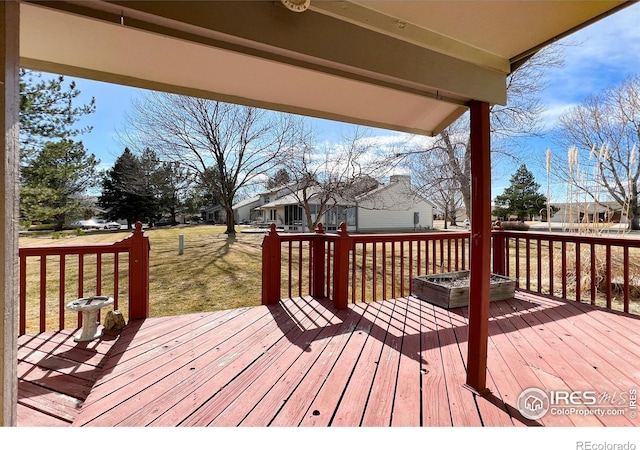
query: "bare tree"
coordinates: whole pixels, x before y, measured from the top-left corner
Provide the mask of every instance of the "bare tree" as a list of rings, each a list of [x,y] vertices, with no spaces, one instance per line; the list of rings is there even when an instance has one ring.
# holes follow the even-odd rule
[[[292,145],[300,119],[295,116],[204,99],[165,93],[149,92],[133,103],[133,109],[123,133],[123,140],[136,149],[149,147],[155,149],[163,161],[179,163],[204,179],[214,176],[210,184],[213,196],[219,199],[226,212],[226,234],[236,234],[232,205],[239,190],[255,182],[275,167]]]
[[[519,67],[507,77],[507,106],[493,105],[490,110],[491,116],[492,152],[494,167],[499,166],[500,158],[518,159],[518,150],[517,139],[523,136],[541,135],[543,131],[541,115],[544,109],[537,95],[546,87],[545,73],[548,68],[561,66],[562,62],[562,47],[557,44],[543,49]],[[461,196],[468,217],[470,217],[471,207],[470,163],[471,157],[469,115],[465,114],[431,141],[419,144],[398,155],[406,157],[405,164],[414,173],[413,178],[423,180],[422,192],[429,195],[435,186],[439,186],[436,191],[443,192],[438,180],[425,180],[424,174],[430,174],[434,177],[445,177],[446,183],[454,183]],[[432,152],[441,154],[435,159],[448,164],[448,168],[430,172],[430,166],[422,167],[421,162],[434,162],[428,158],[421,161],[419,153]]]
[[[631,228],[635,230],[640,229],[640,208],[638,192],[640,172],[640,158],[638,158],[638,146],[640,142],[640,76],[635,75],[627,78],[621,83],[587,99],[562,115],[559,120],[559,144],[571,150],[567,153],[567,158],[553,158],[558,160],[553,166],[554,175],[566,182],[574,189],[578,189],[597,201],[600,189],[604,190],[612,199],[625,209],[631,221]]]
[[[457,162],[465,159],[456,159],[451,162],[449,153],[445,151],[432,151],[430,152],[421,152],[417,153],[413,156],[413,160],[423,170],[415,171],[414,176],[415,181],[419,187],[420,185],[423,196],[428,197],[435,206],[443,213],[444,225],[445,229],[448,229],[449,222],[453,226],[457,225],[457,210],[463,206],[463,197],[460,190],[460,186],[457,180],[461,177],[460,170],[470,170],[470,167],[462,168],[457,165]]]
[[[382,160],[376,157],[379,146],[374,138],[369,135],[366,129],[359,127],[352,128],[350,133],[342,137],[342,142],[337,144],[318,144],[313,129],[307,124],[298,135],[297,144],[290,149],[289,157],[281,162],[290,176],[290,182],[285,188],[297,201],[304,211],[306,224],[310,230],[314,230],[327,214],[336,208],[354,204],[356,196],[371,189],[378,184],[374,177],[381,174]]]

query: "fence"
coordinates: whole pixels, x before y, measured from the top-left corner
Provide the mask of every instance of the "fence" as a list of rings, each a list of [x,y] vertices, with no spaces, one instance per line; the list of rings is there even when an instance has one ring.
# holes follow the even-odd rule
[[[19,248],[19,303],[20,307],[19,324],[19,335],[26,334],[27,330],[40,332],[65,329],[72,322],[76,322],[79,328],[82,324],[82,314],[64,311],[66,303],[75,299],[90,296],[108,295],[114,297],[114,308],[122,311],[131,319],[142,319],[148,317],[149,309],[149,242],[142,230],[142,223],[137,223],[131,236],[113,244],[105,245],[28,247]],[[126,298],[127,302],[123,306],[121,298]]]
[[[343,224],[336,234],[327,234],[320,224],[315,233],[278,234],[273,225],[263,240],[263,279],[262,304],[276,303],[282,298],[307,295],[332,299],[337,307],[344,308],[349,302],[382,300],[410,295],[413,276],[463,270],[469,270],[469,232],[429,232],[425,233],[350,235]],[[620,237],[590,236],[559,233],[542,233],[507,231],[499,227],[492,231],[492,272],[515,278],[517,289],[591,304],[625,312],[640,313],[640,240]]]

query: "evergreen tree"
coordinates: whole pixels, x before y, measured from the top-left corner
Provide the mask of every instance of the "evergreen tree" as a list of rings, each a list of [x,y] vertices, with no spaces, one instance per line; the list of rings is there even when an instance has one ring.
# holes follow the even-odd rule
[[[268,179],[267,184],[267,188],[270,189],[279,187],[284,186],[291,182],[291,177],[288,172],[285,168],[280,168],[273,176]]]
[[[86,104],[77,106],[76,102],[81,92],[77,88],[74,81],[65,86],[65,77],[59,76],[45,80],[42,73],[20,69],[20,124],[21,158],[25,164],[29,158],[37,157],[39,150],[45,146],[47,142],[72,138],[90,131],[91,127],[77,127],[77,123],[82,117],[95,111],[95,99],[93,98]]]
[[[189,189],[193,180],[192,174],[178,163],[174,162],[163,162],[154,175],[156,185],[159,205],[162,211],[170,214],[173,225],[177,224],[176,215],[184,208]]]
[[[88,155],[82,143],[64,139],[58,142],[47,142],[38,154],[28,162],[21,172],[22,183],[21,192],[21,217],[26,220],[55,221],[55,230],[62,230],[66,217],[80,207],[80,196],[90,187],[95,185],[96,167],[98,163],[94,155]]]
[[[126,147],[124,151],[116,160],[112,169],[106,172],[102,181],[102,193],[99,198],[98,203],[101,207],[107,210],[106,217],[111,220],[125,219],[129,229],[137,221],[147,221],[155,216],[157,210],[155,199],[141,161]]]
[[[540,189],[540,184],[535,181],[534,176],[523,163],[510,179],[510,185],[505,189],[503,194],[496,197],[493,213],[496,216],[505,219],[511,216],[516,216],[518,220],[522,222],[527,219],[531,219],[535,215],[539,214],[541,210],[546,211],[546,207],[547,197],[537,191]]]

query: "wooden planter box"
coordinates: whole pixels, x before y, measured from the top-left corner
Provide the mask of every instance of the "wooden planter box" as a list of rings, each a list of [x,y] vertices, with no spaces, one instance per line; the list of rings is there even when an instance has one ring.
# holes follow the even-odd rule
[[[467,306],[469,302],[469,271],[460,271],[458,272],[450,272],[438,274],[414,277],[412,281],[412,294],[416,297],[422,300],[436,305],[446,309],[456,308],[460,307]],[[490,295],[490,301],[494,301],[510,299],[514,297],[515,287],[515,280],[507,277],[495,274],[491,274]]]

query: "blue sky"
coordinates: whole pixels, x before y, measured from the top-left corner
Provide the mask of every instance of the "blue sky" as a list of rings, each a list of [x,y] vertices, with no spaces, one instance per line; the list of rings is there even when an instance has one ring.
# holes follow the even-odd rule
[[[540,95],[546,108],[544,119],[547,129],[551,130],[560,114],[569,108],[578,104],[590,95],[599,93],[610,86],[614,86],[630,75],[640,73],[640,2],[571,35],[568,39],[573,45],[566,47],[564,68],[548,70],[548,88]],[[130,108],[132,100],[143,91],[137,89],[76,78],[77,86],[82,92],[81,102],[95,96],[97,108],[96,113],[87,118],[87,123],[93,125],[93,131],[82,138],[86,148],[101,160],[103,168],[110,168],[124,148],[117,138],[117,131],[123,129],[126,113]],[[566,153],[566,149],[557,148],[549,138],[532,138],[521,142],[527,156],[527,165],[537,176],[547,178],[543,171],[547,147],[553,151]],[[351,126],[334,122],[315,120],[319,138],[324,141],[337,141],[341,133]],[[493,196],[500,194],[508,184],[511,168],[497,171],[493,181]],[[374,135],[391,139],[399,134],[383,130],[370,130]]]

